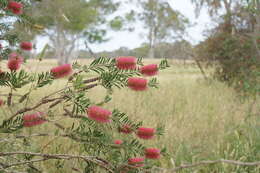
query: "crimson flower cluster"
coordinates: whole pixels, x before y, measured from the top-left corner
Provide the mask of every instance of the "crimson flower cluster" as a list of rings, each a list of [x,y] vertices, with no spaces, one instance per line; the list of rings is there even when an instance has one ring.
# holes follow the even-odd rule
[[[29,114],[25,114],[23,117],[23,126],[26,127],[31,127],[37,125],[43,124],[45,121],[46,123],[46,121],[43,116],[45,114],[42,112],[35,112],[37,113]]]
[[[19,15],[23,13],[23,4],[15,1],[13,1],[12,0],[8,2],[7,9],[9,10],[14,14]]]
[[[116,64],[117,68],[124,70],[129,70],[138,69],[137,64],[137,59],[134,57],[128,56],[130,57],[120,57],[116,58]],[[147,89],[148,82],[147,79],[139,77],[130,77],[127,82],[129,88],[136,91],[143,91]],[[158,72],[158,68],[157,64],[149,64],[151,65],[146,65],[141,67],[139,70],[142,75],[147,76],[153,76],[157,74]]]
[[[52,76],[57,79],[60,78],[61,78],[71,75],[73,71],[72,68],[73,67],[69,64],[63,64],[65,65],[58,66],[51,69]]]
[[[13,52],[9,54],[7,66],[11,71],[15,71],[19,70],[21,66],[24,61],[24,58],[19,54],[15,52]],[[20,44],[20,48],[26,51],[28,51],[32,50],[33,45],[31,44],[33,43],[27,42],[21,42]]]
[[[1,98],[0,100],[0,107],[4,105],[5,104],[3,100]]]

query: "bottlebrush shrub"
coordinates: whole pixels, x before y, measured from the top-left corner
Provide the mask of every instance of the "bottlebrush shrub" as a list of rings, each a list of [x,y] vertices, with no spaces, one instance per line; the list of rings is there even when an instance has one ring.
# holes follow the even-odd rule
[[[161,165],[159,160],[152,161],[147,157],[146,148],[147,141],[137,135],[143,123],[133,121],[124,113],[117,109],[111,109],[106,105],[112,98],[114,90],[124,88],[130,92],[136,91],[129,88],[128,82],[130,78],[138,78],[145,82],[145,89],[158,88],[157,78],[151,78],[146,73],[141,73],[139,69],[143,67],[142,59],[133,57],[124,57],[112,59],[106,58],[98,58],[88,65],[80,64],[76,62],[72,65],[68,64],[51,68],[45,72],[37,72],[29,73],[22,67],[24,50],[31,50],[33,46],[29,43],[24,43],[14,34],[10,35],[11,25],[3,23],[0,28],[1,40],[5,44],[0,50],[0,56],[4,59],[8,59],[7,63],[1,62],[1,65],[7,66],[9,70],[0,71],[0,139],[0,155],[1,159],[0,170],[4,172],[71,172],[75,171],[82,172],[124,172],[133,173],[149,171],[153,165]],[[18,20],[27,24],[35,24],[26,14],[26,5],[30,5],[30,0],[0,0],[0,8],[4,17],[12,16],[14,20]],[[107,90],[107,95],[99,102],[95,102],[87,96],[96,87],[101,87]],[[164,133],[161,125],[156,127],[146,127],[153,129],[153,136],[154,140]],[[158,70],[162,70],[168,67],[168,61],[164,60],[158,66]],[[57,83],[63,83],[64,79],[66,82],[62,88],[55,88]],[[131,82],[131,86],[139,86],[141,84],[137,81]],[[160,157],[165,156],[165,149],[161,148]],[[94,77],[88,79],[89,74]]]
[[[0,86],[5,88],[5,94],[1,95],[1,99],[6,101],[4,106],[0,108],[0,112],[3,108],[7,109],[1,113],[0,138],[9,140],[1,140],[0,147],[1,164],[5,165],[2,170],[11,171],[18,171],[29,172],[36,169],[40,171],[47,172],[46,167],[38,162],[49,160],[46,164],[50,163],[55,165],[55,173],[64,170],[62,169],[80,170],[84,172],[124,172],[133,173],[149,171],[154,165],[159,166],[161,162],[159,158],[163,158],[166,153],[164,148],[147,148],[146,143],[151,147],[149,141],[157,139],[163,132],[163,128],[156,125],[152,127],[143,127],[142,122],[136,122],[119,110],[108,107],[107,103],[111,101],[114,90],[119,89],[124,89],[130,92],[135,92],[141,88],[149,90],[154,87],[159,87],[156,78],[151,78],[141,73],[139,69],[143,66],[142,59],[136,59],[135,69],[124,69],[118,68],[117,59],[107,58],[98,58],[88,65],[76,62],[71,65],[67,64],[49,69],[41,73],[37,72],[31,73],[25,71],[22,67],[18,70],[8,70],[0,75]],[[89,98],[89,93],[94,91],[94,87],[100,87],[106,90],[107,94],[104,98],[97,102]],[[158,70],[162,70],[168,67],[167,60],[162,60],[158,66]],[[55,83],[60,83],[62,80],[66,82],[62,88],[55,88]],[[48,89],[51,86],[54,91]],[[94,77],[89,78],[89,74]],[[145,81],[145,86],[141,81]],[[81,154],[76,156],[76,152]]]

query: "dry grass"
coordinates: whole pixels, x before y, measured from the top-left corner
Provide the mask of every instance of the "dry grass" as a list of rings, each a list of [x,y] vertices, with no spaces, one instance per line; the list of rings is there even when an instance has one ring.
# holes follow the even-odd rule
[[[182,163],[189,163],[198,161],[224,158],[233,160],[248,161],[260,160],[260,139],[259,116],[253,116],[245,123],[245,117],[248,116],[249,102],[241,103],[236,96],[233,90],[216,81],[207,82],[203,80],[198,68],[191,62],[185,66],[181,63],[177,62],[171,62],[172,66],[159,74],[158,78],[160,82],[160,89],[153,89],[143,92],[134,92],[127,89],[118,90],[114,93],[112,101],[107,105],[110,109],[117,108],[127,113],[133,119],[144,121],[144,125],[153,127],[159,124],[165,124],[165,135],[159,139],[154,140],[148,143],[148,146],[167,147],[169,156],[162,160],[162,166],[169,167],[173,167]],[[50,146],[54,144],[58,146],[60,153],[69,151],[76,154],[79,150],[74,142],[70,143],[63,139],[57,141],[50,138],[43,142],[40,137],[37,146],[31,146],[46,152],[49,151],[55,153],[56,149]],[[217,165],[209,167],[204,167],[183,171],[184,172],[253,172],[257,173],[260,169],[259,167],[252,168],[224,165]],[[47,60],[39,64],[34,61],[30,61],[26,67],[29,71],[44,71],[56,65],[54,60]],[[64,86],[64,80],[59,80],[52,86],[41,92],[34,92],[35,96],[41,96]],[[96,100],[101,100],[105,93],[101,88],[95,88],[89,93],[89,97]],[[52,130],[52,126],[48,125],[29,129],[29,131],[38,130],[48,131]],[[54,171],[50,166],[50,162],[45,162],[46,169]],[[254,107],[254,113],[259,113],[259,104]],[[145,60],[146,63],[157,62],[160,60]],[[88,63],[91,61],[87,60],[80,63]],[[66,172],[66,169],[60,169],[61,172]],[[169,162],[170,157],[175,163]]]

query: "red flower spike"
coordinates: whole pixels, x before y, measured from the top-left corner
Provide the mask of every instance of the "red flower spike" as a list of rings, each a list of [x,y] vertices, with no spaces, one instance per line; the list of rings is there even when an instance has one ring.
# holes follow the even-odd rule
[[[156,148],[149,148],[145,149],[145,157],[149,159],[159,159],[160,157],[160,150]]]
[[[137,129],[137,133],[136,133],[139,138],[147,140],[148,139],[152,139],[154,137],[155,133],[155,129],[154,128],[150,128],[140,127]]]
[[[131,69],[133,69],[131,70],[136,69],[136,58],[134,57],[128,56],[130,57],[120,57],[116,58],[116,64],[117,68],[125,70]]]
[[[111,118],[110,120],[112,114],[113,113],[108,110],[102,108],[98,106],[92,106],[88,108],[87,113],[88,117],[91,119],[96,121],[100,123],[106,123],[111,122]]]
[[[140,68],[141,75],[142,74],[148,76],[153,76],[157,74],[158,72],[158,68],[157,64],[149,64],[151,65],[147,65]]]
[[[9,1],[7,8],[8,9],[12,11],[12,13],[19,15],[23,13],[22,8],[23,8],[23,4],[22,4],[18,2],[13,1]]]
[[[143,161],[144,163],[145,158],[141,157],[134,157],[136,158],[132,158],[128,159],[128,164],[136,167],[143,167],[144,166]]]
[[[4,105],[5,103],[1,98],[0,101],[0,107]]]
[[[120,130],[118,131],[125,134],[129,134],[134,130],[132,130],[130,125],[125,124],[125,126],[124,124],[121,128],[120,126],[118,130]]]
[[[147,80],[142,78],[136,77],[133,77],[129,78],[127,83],[128,87],[132,89],[132,90],[139,91],[143,91],[147,89],[147,84],[148,84]]]
[[[114,144],[119,145],[120,145],[124,142],[123,141],[118,139],[119,140],[114,140]]]
[[[31,51],[33,47],[32,43],[30,42],[21,42],[20,47],[22,49],[27,51]]]
[[[18,70],[21,66],[21,65],[23,62],[23,57],[19,55],[16,53],[11,53],[9,56],[8,62],[7,64],[8,68],[12,71],[14,71]]]
[[[58,66],[51,69],[51,72],[54,78],[56,78],[56,79],[65,77],[71,75],[73,71],[72,68],[73,67],[69,64],[63,64],[65,65]]]
[[[23,126],[26,127],[30,127],[42,124],[47,121],[43,119],[43,114],[45,113],[41,112],[36,112],[38,113],[31,114],[27,114],[23,116]]]

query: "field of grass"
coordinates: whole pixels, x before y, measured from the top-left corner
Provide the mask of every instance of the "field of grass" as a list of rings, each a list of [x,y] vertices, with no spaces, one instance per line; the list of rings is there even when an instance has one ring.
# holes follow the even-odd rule
[[[113,95],[113,100],[106,106],[110,109],[117,108],[125,112],[134,120],[144,120],[144,125],[153,127],[159,124],[165,125],[165,132],[164,136],[148,142],[143,142],[150,146],[155,146],[160,148],[167,147],[169,156],[161,159],[162,166],[166,168],[173,168],[182,164],[190,164],[205,160],[212,160],[225,159],[249,162],[260,160],[260,100],[252,106],[251,101],[241,102],[232,89],[216,81],[205,81],[200,73],[199,69],[192,63],[184,64],[177,62],[170,62],[171,66],[170,68],[160,73],[158,77],[160,84],[160,89],[150,89],[144,92],[134,92],[126,88],[116,91]],[[28,146],[28,150],[33,148],[41,151],[55,153],[58,149],[60,153],[78,153],[77,143],[66,142],[66,139],[47,138],[37,137],[35,146]],[[215,173],[222,172],[229,173],[233,172],[246,173],[260,173],[260,167],[252,166],[254,167],[239,166],[227,164],[216,164],[208,166],[202,166],[190,169],[184,169],[180,171],[184,173],[195,172],[207,173],[210,172]],[[45,71],[56,65],[54,60],[45,60],[39,64],[34,61],[28,62],[25,68],[31,71]],[[75,163],[72,161],[67,161],[65,167],[60,169],[54,168],[57,166],[48,161],[40,164],[46,168],[47,172],[61,172],[66,173],[71,171],[70,167]],[[46,87],[41,91],[37,91],[33,93],[35,99],[52,91],[56,90],[64,85],[65,80],[58,80],[50,87]],[[45,123],[44,125],[23,130],[24,133],[45,132],[51,131],[55,128]],[[89,92],[89,97],[95,100],[101,100],[105,93],[101,88],[95,88]],[[145,63],[155,63],[160,62],[157,60],[144,60]],[[2,118],[5,111],[0,111]],[[6,89],[0,89],[1,93]],[[89,61],[84,61],[83,63],[89,63]],[[66,119],[62,118],[65,124]],[[31,104],[35,101],[31,99]],[[55,145],[59,147],[51,147]]]

